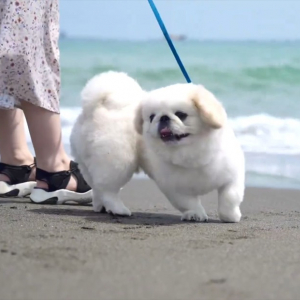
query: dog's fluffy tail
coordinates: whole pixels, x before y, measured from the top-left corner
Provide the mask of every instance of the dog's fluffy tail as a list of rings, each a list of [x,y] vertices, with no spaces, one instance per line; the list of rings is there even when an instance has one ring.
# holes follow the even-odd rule
[[[134,79],[130,77],[125,73],[121,72],[109,71],[95,76],[87,82],[86,86],[82,90],[81,94],[83,109],[88,110],[93,109],[102,105],[108,109],[117,109],[131,104],[136,101],[139,101],[143,92],[142,88],[139,85]]]

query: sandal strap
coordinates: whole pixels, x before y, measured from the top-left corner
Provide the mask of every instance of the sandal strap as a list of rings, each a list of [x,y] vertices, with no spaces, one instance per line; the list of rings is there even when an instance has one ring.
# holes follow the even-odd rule
[[[46,183],[47,183],[48,187],[47,191],[49,192],[58,191],[56,190],[66,189],[67,186],[71,178],[72,173],[73,174],[77,181],[77,187],[76,192],[81,193],[87,192],[87,191],[91,190],[90,186],[87,184],[82,175],[78,167],[78,164],[71,160],[70,165],[70,170],[65,171],[53,172],[48,172],[38,168],[36,170],[36,180],[42,181]]]
[[[71,160],[70,165],[70,169],[72,174],[73,174],[77,181],[77,187],[76,192],[80,193],[84,193],[92,189],[91,188],[89,185],[88,185],[79,169],[78,165],[79,164]]]
[[[13,185],[23,183],[28,181],[33,167],[36,165],[35,161],[34,159],[34,163],[30,165],[28,165],[16,166],[3,163],[0,163],[0,174],[6,175],[9,179],[9,180],[8,184]]]

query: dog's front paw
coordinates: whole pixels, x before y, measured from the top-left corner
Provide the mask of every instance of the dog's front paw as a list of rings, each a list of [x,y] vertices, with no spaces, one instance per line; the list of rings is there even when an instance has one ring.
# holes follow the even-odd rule
[[[208,217],[205,211],[198,211],[190,210],[183,213],[181,219],[183,221],[189,221],[202,222],[206,222],[208,221]]]
[[[236,208],[228,210],[223,209],[222,211],[219,211],[219,217],[222,222],[231,223],[236,223],[240,222],[240,220],[242,215],[239,207],[234,207]]]
[[[124,204],[119,202],[120,203],[110,203],[109,205],[105,205],[106,212],[114,215],[127,216],[131,216],[131,212]]]

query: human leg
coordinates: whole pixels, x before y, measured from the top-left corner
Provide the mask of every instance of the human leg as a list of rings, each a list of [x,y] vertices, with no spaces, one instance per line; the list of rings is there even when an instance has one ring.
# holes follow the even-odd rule
[[[24,127],[24,117],[23,112],[19,109],[6,110],[0,109],[0,154],[1,158],[0,169],[0,197],[7,196],[17,196],[22,197],[28,195],[35,185],[35,176],[34,159],[27,145]]]
[[[76,165],[72,162],[66,153],[62,141],[60,115],[56,113],[34,105],[28,102],[23,101],[22,105],[26,118],[35,151],[37,164],[37,184],[36,189],[31,193],[31,198],[34,202],[45,203],[51,198],[51,202],[62,203],[66,201],[73,200],[79,202],[86,202],[89,198],[90,202],[92,196],[90,187],[86,184]]]

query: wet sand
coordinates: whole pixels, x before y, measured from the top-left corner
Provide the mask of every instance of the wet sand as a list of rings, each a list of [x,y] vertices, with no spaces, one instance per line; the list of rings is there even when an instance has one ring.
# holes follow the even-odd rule
[[[193,223],[181,222],[179,213],[174,210],[150,180],[134,180],[122,192],[126,204],[133,213],[132,217],[126,218],[94,213],[91,206],[65,205],[59,206],[29,204],[28,199],[0,199],[0,299],[179,299],[300,299],[300,191],[248,188],[242,208],[243,218],[239,224],[224,224],[219,222],[216,211],[217,201],[215,192],[205,197],[203,203],[210,218],[209,223]]]

